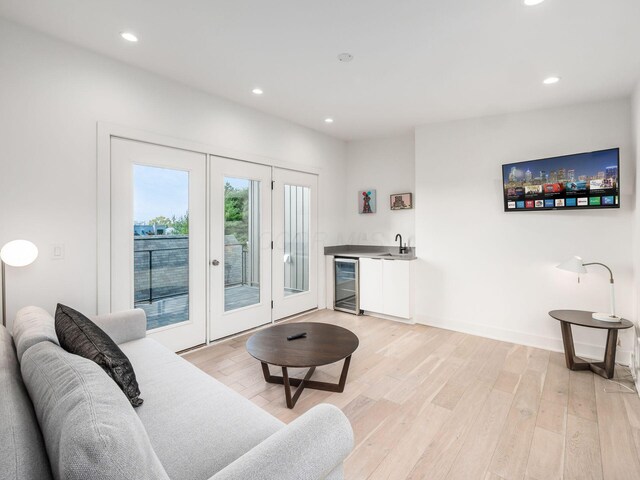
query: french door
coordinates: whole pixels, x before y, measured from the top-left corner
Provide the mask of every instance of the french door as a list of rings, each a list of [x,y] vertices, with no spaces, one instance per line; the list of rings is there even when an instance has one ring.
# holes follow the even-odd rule
[[[206,155],[179,149],[112,137],[111,148],[111,312],[138,307],[146,311],[148,336],[155,338],[170,349],[178,351],[206,342]]]
[[[218,157],[210,156],[210,300],[210,339],[214,340],[271,322],[271,167]]]
[[[111,192],[110,311],[118,311],[136,307],[146,311],[148,335],[174,351],[182,350],[231,335],[318,307],[317,210],[317,176],[313,175],[127,139],[111,137],[110,177]]]
[[[273,168],[273,222],[274,242],[272,266],[273,270],[273,321],[310,310],[318,307],[317,277],[318,273],[317,244],[317,176],[296,171]]]

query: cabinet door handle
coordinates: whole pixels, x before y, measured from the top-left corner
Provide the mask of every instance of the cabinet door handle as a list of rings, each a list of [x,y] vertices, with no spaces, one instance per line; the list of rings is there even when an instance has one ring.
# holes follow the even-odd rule
[[[216,259],[214,259],[211,263],[211,265],[216,266],[217,266],[221,263]]]

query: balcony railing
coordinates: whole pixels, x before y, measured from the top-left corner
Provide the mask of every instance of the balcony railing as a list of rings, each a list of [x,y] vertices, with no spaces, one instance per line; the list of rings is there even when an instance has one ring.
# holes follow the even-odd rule
[[[225,246],[225,287],[247,284],[247,266],[248,250],[245,243],[227,243]],[[240,271],[238,276],[236,259],[237,258],[234,250],[238,250],[239,246],[240,260]]]
[[[151,304],[156,301],[186,295],[189,291],[189,246],[170,246],[165,248],[164,244],[172,245],[181,242],[189,241],[184,237],[168,237],[137,237],[134,242],[148,241],[137,245],[148,247],[148,243],[157,248],[136,248],[134,252],[134,262],[135,304]],[[225,287],[248,284],[247,278],[248,252],[246,244],[238,243],[225,244]]]
[[[134,252],[134,263],[137,267],[140,263],[136,261],[135,256],[147,256],[146,267],[137,273],[148,276],[147,289],[136,288],[135,295],[135,303],[147,303],[151,304],[155,301],[170,298],[188,294],[189,290],[188,285],[188,247],[177,247],[175,248],[167,248],[138,250]],[[154,271],[164,273],[163,278],[158,280],[154,291]],[[179,255],[175,255],[175,252],[186,252],[184,256],[184,262],[180,262]],[[173,257],[170,262],[167,259],[167,252],[173,252]],[[165,256],[164,260],[157,261],[158,258],[162,258],[161,255]],[[138,282],[136,281],[136,287],[138,287]],[[154,262],[154,255],[157,260]],[[149,293],[144,294],[145,290]]]

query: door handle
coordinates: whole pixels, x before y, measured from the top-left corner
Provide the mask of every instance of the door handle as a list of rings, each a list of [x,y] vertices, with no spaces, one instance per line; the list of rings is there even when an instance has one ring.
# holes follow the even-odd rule
[[[215,258],[212,262],[211,260],[211,265],[216,266],[217,266],[221,263],[216,259]]]

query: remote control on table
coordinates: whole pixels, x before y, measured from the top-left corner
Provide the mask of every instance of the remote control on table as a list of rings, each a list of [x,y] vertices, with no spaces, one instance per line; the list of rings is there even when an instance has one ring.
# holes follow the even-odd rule
[[[303,333],[300,333],[288,336],[287,339],[288,340],[290,341],[293,340],[306,337],[306,332],[301,332]]]

